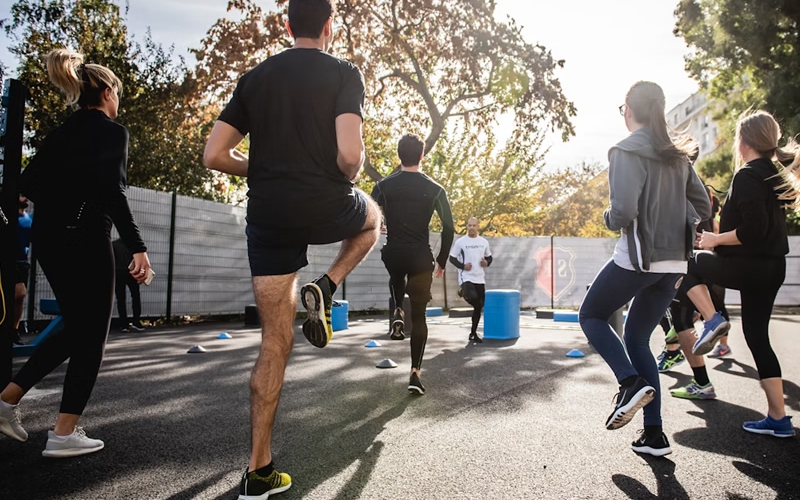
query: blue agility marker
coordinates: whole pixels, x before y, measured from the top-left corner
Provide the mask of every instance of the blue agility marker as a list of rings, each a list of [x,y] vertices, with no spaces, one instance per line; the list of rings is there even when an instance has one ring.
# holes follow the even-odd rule
[[[220,339],[231,339],[232,337],[231,335],[225,332],[221,333],[215,338]]]
[[[584,353],[578,349],[573,349],[566,354],[566,357],[577,358],[581,358],[586,357]]]
[[[378,342],[374,340],[371,340],[367,343],[366,343],[364,347],[369,348],[375,348],[383,346]]]

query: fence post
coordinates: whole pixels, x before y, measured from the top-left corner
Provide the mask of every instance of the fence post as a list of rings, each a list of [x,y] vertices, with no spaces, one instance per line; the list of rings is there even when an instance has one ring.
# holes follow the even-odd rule
[[[167,297],[166,312],[167,320],[170,320],[172,315],[172,305],[174,258],[176,226],[176,217],[177,191],[175,188],[172,193],[171,208],[170,233],[169,240],[168,270],[167,283]]]
[[[551,255],[551,294],[550,292],[551,298],[551,309],[554,309],[555,284],[555,276],[554,253],[554,235],[551,235],[551,243],[550,247]]]

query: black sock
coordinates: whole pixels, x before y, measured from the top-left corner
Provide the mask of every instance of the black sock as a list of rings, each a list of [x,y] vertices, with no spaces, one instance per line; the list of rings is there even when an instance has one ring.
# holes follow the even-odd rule
[[[630,376],[620,381],[620,385],[622,386],[631,385],[637,380],[638,376]]]
[[[337,288],[337,286],[330,277],[326,274],[325,274],[321,277],[323,278],[327,278],[328,284],[329,282],[329,287],[331,296],[333,296],[334,295]]]
[[[657,436],[661,436],[663,429],[661,425],[644,425],[644,432],[646,436],[651,437]]]
[[[667,349],[667,354],[666,352],[667,357],[672,358],[677,356],[681,354],[681,350],[679,349],[677,349],[673,351]]]
[[[269,464],[254,471],[252,471],[262,477],[268,477],[274,470],[274,462],[270,462]],[[248,473],[250,472],[249,470]]]
[[[710,383],[710,382],[705,365],[698,367],[692,367],[694,374],[694,379],[699,385],[704,386]]]

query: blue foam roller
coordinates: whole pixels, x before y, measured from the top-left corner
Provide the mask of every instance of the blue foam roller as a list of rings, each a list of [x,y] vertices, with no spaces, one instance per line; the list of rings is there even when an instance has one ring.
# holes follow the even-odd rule
[[[427,308],[426,309],[426,317],[441,316],[443,315],[443,309],[440,307],[429,307]]]
[[[331,322],[333,331],[339,331],[348,329],[349,302],[345,300],[339,300],[332,306]]]
[[[518,338],[520,336],[519,332],[520,316],[520,305],[521,299],[519,290],[487,290],[485,295],[484,312],[484,338],[501,340]]]

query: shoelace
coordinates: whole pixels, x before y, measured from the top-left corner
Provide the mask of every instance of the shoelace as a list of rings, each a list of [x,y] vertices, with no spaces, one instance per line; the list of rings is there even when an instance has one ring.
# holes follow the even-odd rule
[[[14,405],[16,406],[13,406],[13,410],[14,418],[10,421],[14,422],[15,421],[20,424],[21,424],[21,412],[18,405]]]
[[[74,435],[80,439],[87,439],[87,437],[86,433],[82,427],[76,427],[74,433]]]

